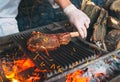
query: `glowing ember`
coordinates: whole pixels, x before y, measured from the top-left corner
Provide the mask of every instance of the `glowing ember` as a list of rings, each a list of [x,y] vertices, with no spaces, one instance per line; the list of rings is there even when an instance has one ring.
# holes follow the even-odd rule
[[[29,78],[24,81],[26,82],[33,82],[40,79],[41,78],[36,76],[33,76],[29,77]]]
[[[12,82],[21,82],[15,79],[12,79]]]
[[[4,82],[1,76],[0,77],[0,82]]]
[[[17,70],[20,72],[23,71],[27,69],[35,66],[33,62],[28,58],[27,59],[23,59],[14,61],[14,64],[21,70]]]
[[[6,77],[7,78],[9,79],[14,78],[15,74],[17,70],[16,66],[11,67],[13,68],[9,67],[9,64],[7,67],[7,64],[2,64],[3,69]]]
[[[90,78],[89,77],[85,77],[83,76],[84,72],[85,71],[80,70],[75,71],[74,73],[68,74],[66,82],[89,82],[90,80]]]
[[[108,79],[112,79],[111,78],[116,72],[117,70],[118,74],[120,74],[119,71],[119,65],[120,67],[119,63],[120,59],[119,56],[115,55],[111,55],[113,56],[106,58],[106,60],[102,61],[92,62],[92,64],[88,65],[86,69],[83,70],[85,71],[79,70],[78,70],[73,73],[67,75],[67,79],[66,82],[108,82]],[[88,59],[87,62],[88,64]]]
[[[19,59],[12,61],[5,61],[7,60],[2,61],[2,66],[4,73],[6,77],[6,78],[10,80],[10,82],[34,82],[38,80],[40,80],[39,72],[42,72],[40,70],[36,68],[37,69],[34,69],[32,73],[32,71],[29,72],[31,72],[30,76],[28,73],[26,77],[24,77],[24,74],[20,74],[23,72],[31,68],[33,68],[35,67],[34,63],[28,58],[26,57],[24,58]]]

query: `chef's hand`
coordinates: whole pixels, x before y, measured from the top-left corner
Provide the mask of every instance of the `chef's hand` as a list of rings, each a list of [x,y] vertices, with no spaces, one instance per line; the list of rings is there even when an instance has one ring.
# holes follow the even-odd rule
[[[71,4],[65,8],[64,11],[66,15],[67,15],[71,23],[77,28],[79,32],[81,37],[84,38],[87,36],[87,29],[89,28],[90,20],[88,16],[80,10],[76,8],[73,4]]]

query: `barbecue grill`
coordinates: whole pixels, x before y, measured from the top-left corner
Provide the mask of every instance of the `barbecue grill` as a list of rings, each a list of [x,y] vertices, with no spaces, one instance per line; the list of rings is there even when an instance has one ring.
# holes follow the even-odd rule
[[[23,76],[24,78],[28,78],[32,73],[35,69],[39,68],[38,69],[42,70],[37,73],[38,76],[40,76],[40,79],[34,82],[53,82],[59,80],[57,79],[65,78],[66,75],[75,71],[75,70],[82,69],[84,70],[92,65],[93,65],[93,67],[99,64],[99,65],[106,65],[109,60],[109,62],[113,61],[115,62],[111,65],[108,64],[108,68],[109,66],[111,70],[108,70],[109,77],[105,77],[105,81],[109,81],[113,82],[117,79],[118,79],[120,72],[119,67],[120,69],[120,50],[118,50],[108,53],[101,54],[99,50],[93,48],[87,44],[86,44],[79,39],[77,38],[73,38],[69,44],[61,47],[53,51],[48,51],[48,53],[45,52],[33,53],[27,50],[26,45],[26,43],[30,36],[32,31],[38,31],[46,33],[59,33],[66,32],[66,29],[70,31],[72,31],[73,30],[69,23],[65,21],[61,22],[59,22],[48,25],[29,30],[19,33],[10,35],[5,37],[1,37],[0,46],[0,55],[1,59],[0,64],[0,70],[2,71],[1,75],[1,79],[5,82],[9,82],[8,78],[5,77],[5,73],[4,73],[2,65],[4,60],[6,61],[4,62],[12,62],[15,60],[22,58],[30,58],[35,65],[34,67],[31,67],[23,71],[19,72],[19,75]],[[115,60],[113,59],[116,58]],[[103,62],[100,62],[101,61]],[[104,61],[104,64],[103,63]]]

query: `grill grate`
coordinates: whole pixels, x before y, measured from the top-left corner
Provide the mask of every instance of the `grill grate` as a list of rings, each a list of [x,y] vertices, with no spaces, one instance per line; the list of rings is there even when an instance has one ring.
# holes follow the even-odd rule
[[[64,72],[68,72],[66,71],[71,70],[75,67],[84,63],[87,63],[85,62],[91,60],[96,57],[95,56],[95,55],[93,50],[89,48],[89,46],[85,44],[81,43],[77,43],[73,40],[67,45],[66,46],[62,46],[56,50],[52,51],[49,51],[49,56],[45,53],[42,52],[38,53],[33,53],[29,52],[26,48],[26,43],[30,36],[32,31],[35,30],[33,31],[38,31],[46,33],[56,33],[65,32],[65,30],[61,29],[60,29],[53,31],[52,31],[46,27],[41,28],[43,29],[39,28],[35,29],[19,33],[19,34],[12,35],[11,37],[14,42],[21,47],[21,48],[28,56],[29,57],[31,58],[36,65],[36,66],[42,70],[47,70],[48,72],[46,73],[47,79],[49,79],[57,75],[61,75],[63,71]],[[44,67],[43,65],[44,63]]]
[[[42,71],[37,74],[42,78],[36,82],[44,82],[42,81],[49,82],[56,82],[56,80],[61,79],[59,78],[65,79],[64,75],[65,76],[68,74],[80,69],[84,69],[88,68],[91,64],[93,68],[98,67],[100,65],[101,67],[101,61],[106,63],[109,60],[115,60],[111,65],[107,64],[111,67],[110,68],[112,67],[113,74],[112,76],[111,71],[107,70],[109,74],[107,75],[111,75],[110,78],[107,77],[108,80],[110,80],[116,76],[119,75],[120,63],[119,64],[120,55],[120,50],[116,51],[113,52],[100,57],[96,57],[94,50],[95,49],[92,49],[86,44],[80,41],[79,39],[73,38],[69,44],[65,46],[62,46],[56,50],[52,51],[49,51],[50,56],[49,56],[45,53],[42,52],[38,53],[33,53],[29,52],[26,48],[26,43],[31,34],[32,31],[40,31],[46,33],[56,33],[65,32],[66,30],[62,28],[51,30],[50,26],[50,25],[39,28],[38,28],[31,30],[25,31],[20,33],[8,36],[0,39],[0,58],[4,60],[10,61],[14,61],[15,59],[19,59],[20,57],[24,58],[23,53],[26,53],[25,57],[27,56],[33,60],[33,62],[37,65],[32,68],[30,68],[19,73],[19,75],[23,76],[24,78],[28,78],[33,73],[36,68],[38,68],[41,70],[47,70],[47,72],[44,72]],[[2,77],[5,82],[9,82],[5,76],[2,76],[3,75],[1,71],[1,74],[0,74]],[[119,58],[117,61],[112,57],[114,57]],[[98,63],[100,64],[96,66],[95,64]],[[0,66],[0,70],[2,70],[2,67]],[[90,62],[86,64],[87,61]],[[117,70],[116,72],[116,68],[117,66]],[[89,60],[93,60],[93,61],[90,61]],[[53,27],[55,26],[53,25],[52,25]],[[0,64],[1,64],[1,62],[0,60]],[[21,50],[22,48],[22,52]],[[96,59],[94,60],[92,59]],[[106,66],[105,68],[107,68]],[[95,71],[94,69],[93,71]],[[1,77],[0,79],[1,81]],[[60,80],[59,82],[61,82]],[[116,62],[118,63],[115,63]]]

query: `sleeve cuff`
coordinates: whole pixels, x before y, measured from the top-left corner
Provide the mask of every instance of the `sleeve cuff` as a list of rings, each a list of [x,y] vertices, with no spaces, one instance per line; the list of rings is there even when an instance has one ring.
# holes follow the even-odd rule
[[[70,13],[70,12],[76,10],[74,9],[78,9],[72,4],[68,6],[64,9],[64,12],[66,15]]]

